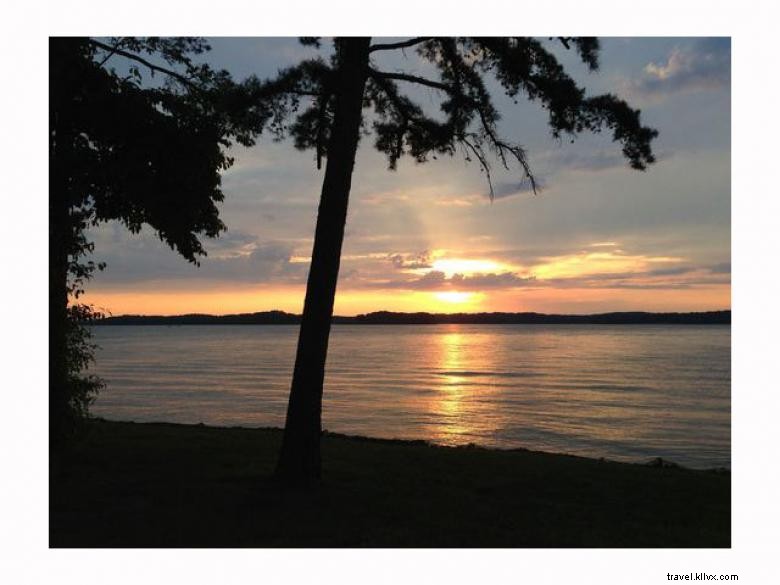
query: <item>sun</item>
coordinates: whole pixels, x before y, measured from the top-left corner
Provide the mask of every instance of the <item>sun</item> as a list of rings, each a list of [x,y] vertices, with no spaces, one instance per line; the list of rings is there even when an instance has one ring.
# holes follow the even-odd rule
[[[455,274],[470,275],[481,273],[493,273],[502,271],[506,268],[500,263],[495,261],[483,259],[442,258],[434,260],[431,267],[435,271],[443,272],[448,278]]]
[[[433,293],[438,300],[455,304],[465,303],[474,297],[475,293],[458,291],[446,291],[442,292]]]

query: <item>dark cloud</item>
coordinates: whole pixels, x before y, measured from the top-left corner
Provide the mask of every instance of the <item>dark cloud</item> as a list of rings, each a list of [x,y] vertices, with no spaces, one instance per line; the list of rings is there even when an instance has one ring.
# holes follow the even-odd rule
[[[520,180],[522,181],[504,182],[495,184],[493,188],[493,198],[497,200],[533,192],[530,181],[526,180]],[[546,184],[544,180],[535,176],[537,189],[542,189]],[[489,192],[484,195],[489,198]]]
[[[731,274],[731,262],[723,262],[725,263],[720,263],[712,265],[709,268],[710,272],[720,274]]]
[[[430,254],[427,250],[416,254],[403,254],[397,253],[389,255],[388,258],[396,269],[427,269],[432,267]]]
[[[540,280],[539,285],[557,288],[577,288],[659,290],[664,289],[687,289],[702,286],[728,284],[729,280],[719,275],[715,276],[705,269],[689,266],[658,269],[639,272],[601,273],[575,277]],[[681,278],[662,278],[675,276]]]
[[[646,274],[650,276],[674,276],[691,273],[697,269],[695,267],[687,266],[679,266],[677,267],[669,267],[656,269],[648,271]]]
[[[148,281],[164,281],[202,279],[227,282],[261,283],[272,282],[302,282],[308,269],[308,264],[290,261],[294,254],[294,246],[288,242],[268,241],[259,241],[253,236],[239,232],[227,232],[224,237],[206,242],[210,255],[200,259],[200,267],[187,262],[148,233],[137,236],[123,235],[121,244],[110,248],[100,247],[95,259],[107,262],[106,271],[95,276],[95,284],[102,285],[137,283]]]
[[[215,264],[214,269],[222,273],[223,277],[256,282],[278,281],[297,282],[302,280],[308,271],[308,263],[295,263],[291,262],[293,251],[289,244],[274,242],[264,242],[256,244],[254,248],[248,255],[228,259]]]
[[[243,250],[257,243],[257,238],[250,234],[238,231],[234,231],[228,230],[216,238],[207,241],[206,246],[211,256],[220,256],[226,254],[238,254]]]
[[[616,169],[629,169],[628,163],[618,147],[611,148],[592,148],[587,150],[570,148],[550,150],[539,155],[534,165],[542,171],[545,175],[536,177],[537,188],[540,193],[551,184],[559,173],[567,171],[587,172],[594,173]],[[494,199],[502,199],[533,192],[528,181],[498,183],[494,188]],[[666,160],[671,157],[671,152],[656,152],[656,161]]]
[[[623,168],[627,166],[626,160],[618,148],[610,150],[591,150],[585,151],[563,150],[555,151],[549,154],[546,158],[545,163],[552,167],[553,172],[563,170],[593,171],[593,172],[616,168]]]
[[[549,151],[540,157],[540,165],[546,167],[548,174],[551,176],[563,171],[597,172],[619,168],[628,169],[628,163],[618,147],[607,149],[594,148],[586,150],[562,149]],[[668,151],[655,152],[656,161],[668,160],[673,154]]]
[[[699,40],[689,48],[677,48],[672,50],[665,63],[647,63],[641,78],[630,83],[629,88],[631,92],[642,96],[657,97],[679,92],[726,87],[730,86],[731,56],[731,44],[729,38],[708,38]]]

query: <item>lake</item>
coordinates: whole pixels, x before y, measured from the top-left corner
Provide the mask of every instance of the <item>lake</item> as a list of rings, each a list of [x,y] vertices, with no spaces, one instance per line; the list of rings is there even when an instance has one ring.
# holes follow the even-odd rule
[[[475,444],[490,447],[529,449],[639,462],[658,456],[694,468],[730,467],[730,325],[335,325],[332,330],[325,385],[323,427],[329,431],[386,438],[423,439],[446,445]],[[177,422],[229,426],[283,426],[299,327],[262,325],[108,326],[94,327],[95,340],[100,346],[94,371],[109,383],[92,408],[95,415],[115,420]]]

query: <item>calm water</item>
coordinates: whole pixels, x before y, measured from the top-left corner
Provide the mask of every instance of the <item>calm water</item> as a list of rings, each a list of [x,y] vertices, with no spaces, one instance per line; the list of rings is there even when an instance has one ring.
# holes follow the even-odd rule
[[[660,456],[690,467],[730,466],[730,326],[481,325],[397,326],[337,326],[332,330],[324,399],[324,427],[331,431],[380,437],[425,439],[444,444],[476,444],[506,448],[520,447],[637,462]],[[109,382],[92,411],[108,419],[255,426],[283,426],[298,329],[293,326],[102,326],[94,329],[100,347],[96,371]]]

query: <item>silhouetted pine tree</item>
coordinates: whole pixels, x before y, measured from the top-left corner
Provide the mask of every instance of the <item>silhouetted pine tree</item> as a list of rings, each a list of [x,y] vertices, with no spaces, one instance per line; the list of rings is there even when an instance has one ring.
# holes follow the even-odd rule
[[[270,111],[270,129],[279,137],[291,134],[298,149],[314,148],[318,167],[327,158],[282,447],[276,473],[288,481],[305,482],[321,476],[320,442],[324,371],[355,155],[362,130],[373,130],[376,149],[386,154],[392,170],[404,154],[424,163],[430,156],[463,154],[467,160],[475,160],[486,174],[492,198],[491,160],[506,167],[515,162],[533,190],[537,187],[523,147],[502,137],[498,128],[499,115],[484,82],[487,75],[496,77],[506,95],[538,102],[548,111],[548,121],[553,137],[608,130],[633,169],[643,170],[654,161],[650,143],[658,132],[640,123],[640,112],[611,94],[590,96],[571,79],[545,42],[532,38],[456,38],[420,37],[397,42],[371,44],[370,38],[335,38],[331,60],[311,59],[283,71],[272,81],[248,83]],[[379,52],[413,49],[439,71],[436,80],[398,71],[380,71],[371,60]],[[435,89],[440,93],[442,120],[431,117],[400,89],[405,84]],[[549,40],[574,50],[591,71],[598,68],[599,42],[593,38],[561,37]],[[303,44],[320,46],[319,38],[301,38]]]

